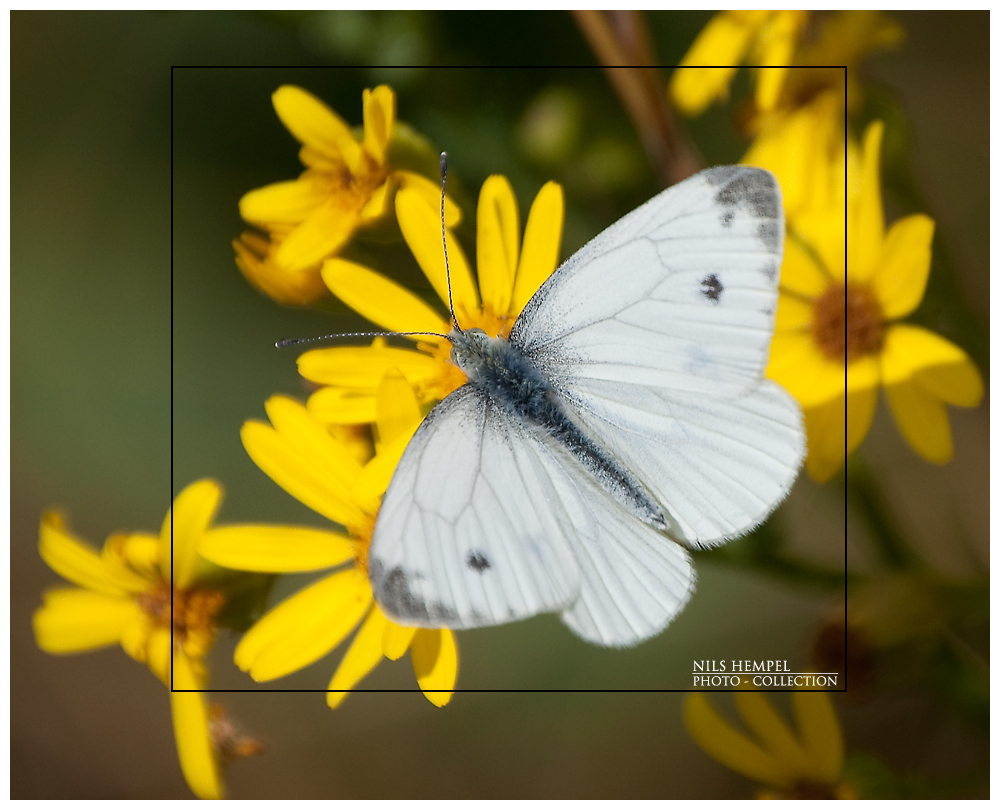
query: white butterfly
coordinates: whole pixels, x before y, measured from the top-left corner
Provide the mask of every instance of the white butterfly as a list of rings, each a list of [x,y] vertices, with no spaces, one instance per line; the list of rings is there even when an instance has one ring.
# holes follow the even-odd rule
[[[406,448],[383,499],[369,552],[369,573],[376,599],[386,615],[407,626],[466,628],[500,624],[546,612],[560,612],[564,622],[581,637],[604,646],[632,645],[661,631],[692,595],[695,576],[684,544],[709,547],[743,534],[763,520],[788,493],[804,455],[800,407],[779,385],[764,378],[775,317],[784,232],[780,190],[773,175],[756,167],[726,166],[710,169],[668,189],[605,230],[553,273],[519,315],[508,339],[492,338],[479,330],[452,331],[453,359],[469,380],[431,411]]]

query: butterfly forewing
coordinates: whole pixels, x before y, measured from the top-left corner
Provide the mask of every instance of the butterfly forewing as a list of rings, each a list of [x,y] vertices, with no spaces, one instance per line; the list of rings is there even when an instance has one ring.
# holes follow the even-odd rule
[[[774,322],[783,237],[780,192],[772,175],[760,169],[733,166],[709,170],[663,192],[596,237],[555,272],[528,304],[513,328],[510,340],[556,375],[587,377],[719,395],[757,383],[766,364]]]
[[[535,360],[575,408],[583,425],[645,485],[667,512],[670,535],[691,544],[713,544],[746,532],[766,517],[790,489],[805,450],[799,407],[778,385],[763,378],[773,331],[783,234],[780,192],[773,176],[758,168],[734,166],[708,170],[666,191],[621,220],[584,247],[548,280],[515,324],[510,340]]]

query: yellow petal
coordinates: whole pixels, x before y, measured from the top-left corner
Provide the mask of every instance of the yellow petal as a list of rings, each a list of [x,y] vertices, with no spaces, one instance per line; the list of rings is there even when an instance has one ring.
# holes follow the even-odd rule
[[[734,693],[734,697],[737,708],[748,729],[757,737],[764,749],[787,768],[799,774],[803,773],[807,766],[804,753],[787,725],[777,713],[767,698],[759,692],[745,690]]]
[[[396,367],[413,384],[433,379],[437,376],[439,363],[428,355],[415,350],[390,347],[381,344],[368,347],[340,347],[312,350],[301,355],[298,359],[298,369],[300,374],[307,379],[321,384],[341,386],[374,393],[378,384],[389,368]]]
[[[302,271],[292,272],[279,267],[270,252],[270,247],[266,241],[262,249],[257,242],[256,235],[246,231],[239,239],[232,242],[236,254],[235,261],[243,276],[257,289],[277,302],[291,306],[304,306],[314,303],[327,292],[319,272],[319,267],[312,267]]]
[[[881,252],[884,224],[880,185],[880,150],[883,131],[883,124],[878,121],[869,125],[864,135],[863,160],[860,195],[857,202],[854,220],[848,225],[848,257],[847,266],[848,278],[859,283],[868,283],[876,269],[876,264]]]
[[[102,558],[133,570],[140,574],[148,581],[160,579],[160,551],[161,545],[159,536],[143,532],[137,532],[127,535],[112,535],[107,539],[101,552]]]
[[[894,320],[910,314],[918,305],[923,297],[931,263],[931,246],[934,230],[934,221],[925,215],[917,214],[902,219],[893,224],[886,236],[872,282],[885,320]]]
[[[364,513],[351,501],[348,487],[336,480],[327,467],[308,455],[304,456],[300,450],[265,424],[251,421],[243,424],[241,436],[245,449],[253,461],[270,477],[288,493],[320,514],[343,526],[355,526],[365,521]]]
[[[41,517],[39,537],[39,553],[48,566],[59,575],[83,588],[112,596],[122,596],[140,592],[148,586],[147,580],[119,565],[110,565],[99,556],[97,552],[67,530],[63,518],[56,511],[48,511]]]
[[[227,525],[210,531],[203,535],[199,548],[201,555],[218,565],[239,570],[283,573],[317,570],[338,565],[352,559],[354,546],[349,537],[341,533],[303,527],[255,525]]]
[[[951,404],[966,407],[974,407],[980,403],[984,393],[982,376],[967,355],[961,360],[947,364],[928,365],[917,370],[913,379],[931,394]]]
[[[171,661],[175,647],[171,634],[171,627],[153,626],[146,640],[146,663],[150,670],[169,688],[171,687]]]
[[[389,205],[392,199],[395,187],[391,177],[375,189],[371,194],[359,213],[359,224],[366,225],[385,216],[389,209]]]
[[[296,86],[284,85],[272,94],[272,100],[275,110],[282,122],[295,138],[302,143],[331,156],[339,156],[346,164],[352,174],[356,174],[361,164],[361,148],[347,124],[333,111],[315,96]]]
[[[774,116],[764,120],[759,132],[740,163],[759,166],[773,172],[780,183],[789,233],[802,232],[797,220],[804,210],[817,207],[826,207],[829,193],[829,146],[835,141],[838,128],[838,117],[842,119],[842,107],[832,98],[822,94],[807,105],[787,115]],[[843,211],[843,200],[839,208]]]
[[[36,642],[41,649],[52,654],[70,654],[94,649],[118,643],[124,628],[131,622],[136,621],[138,610],[132,598],[67,588],[49,590],[44,594],[42,607],[35,611],[32,621]]]
[[[738,65],[726,67],[708,67],[686,66],[682,65],[674,70],[669,83],[669,93],[675,105],[684,115],[693,116],[700,113],[716,99],[725,99],[728,95],[728,89]]]
[[[303,455],[313,456],[325,466],[336,480],[348,485],[360,470],[360,465],[348,447],[331,436],[326,427],[316,422],[300,402],[290,397],[275,395],[266,400],[265,407],[268,416],[275,430],[300,450]]]
[[[404,434],[393,441],[381,445],[377,454],[366,464],[354,485],[351,492],[356,502],[371,512],[376,513],[380,505],[381,499],[387,489],[392,476],[404,451],[408,445],[410,436]]]
[[[399,226],[410,249],[424,273],[443,302],[449,302],[448,277],[446,273],[440,219],[438,210],[428,206],[421,195],[409,188],[404,187],[396,195],[396,210]],[[452,297],[457,315],[461,309],[470,313],[478,310],[479,298],[466,257],[459,244],[449,229],[447,238],[448,264],[450,271]]]
[[[362,391],[334,386],[327,386],[313,393],[307,402],[307,408],[310,414],[319,421],[331,425],[361,425],[374,422],[376,417],[375,393],[370,390]]]
[[[124,652],[138,662],[146,663],[148,656],[148,644],[152,632],[157,629],[148,615],[142,611],[137,609],[134,619],[128,621],[121,634],[120,643]]]
[[[392,443],[402,439],[407,440],[420,424],[422,417],[419,404],[410,385],[398,369],[390,368],[379,383],[376,396],[377,416],[376,426],[378,431],[379,442]]]
[[[381,85],[372,90],[364,89],[363,94],[363,112],[364,134],[363,147],[378,165],[385,164],[385,153],[392,134],[392,130],[395,117],[395,96],[391,88],[386,85]]]
[[[729,725],[712,707],[706,697],[699,692],[689,696],[684,705],[684,723],[693,740],[708,754],[725,766],[754,780],[777,787],[787,787],[794,777],[785,764]]]
[[[280,486],[303,503],[333,521],[345,526],[356,526],[368,520],[363,512],[351,501],[348,488],[343,479],[343,469],[338,467],[329,446],[334,441],[328,435],[324,437],[319,429],[313,432],[318,439],[317,445],[312,448],[299,442],[302,436],[290,436],[279,433],[263,423],[247,421],[240,432],[245,449],[255,463]],[[342,463],[352,465],[356,471],[358,464],[352,457]]]
[[[947,402],[968,407],[976,406],[982,398],[983,388],[981,376],[966,353],[953,343],[922,327],[905,324],[894,324],[886,331],[881,359],[882,383],[889,385],[913,379],[932,394]]]
[[[805,301],[796,296],[780,293],[779,297],[775,323],[775,329],[782,331],[802,330],[810,328],[814,310],[814,304],[810,301]]]
[[[810,476],[818,482],[823,483],[830,479],[843,466],[845,455],[845,408],[844,397],[840,396],[829,402],[803,411],[808,450],[807,467]]]
[[[221,486],[211,479],[203,479],[186,486],[175,500],[172,508],[164,520],[160,538],[160,567],[163,579],[179,589],[186,589],[191,585],[197,561],[197,544],[216,514],[222,495]],[[171,520],[174,525],[171,532]]]
[[[809,692],[797,691],[792,693],[792,702],[802,740],[808,768],[803,774],[806,778],[821,784],[835,784],[840,777],[843,761],[843,741],[839,724],[830,697],[822,692]]]
[[[793,55],[797,38],[800,30],[807,20],[807,12],[786,10],[777,12],[759,33],[758,56],[757,61],[764,69],[757,72],[757,83],[754,100],[761,111],[769,111],[777,105]]]
[[[289,271],[301,271],[319,263],[337,251],[348,241],[359,224],[360,207],[354,208],[352,199],[334,199],[326,202],[314,211],[291,232],[276,251],[274,259],[279,266]]]
[[[929,393],[914,381],[904,381],[884,387],[886,392],[893,416],[903,436],[915,451],[928,461],[940,464],[948,462],[952,456],[952,440],[946,409],[941,400]]]
[[[221,799],[225,793],[210,731],[207,701],[204,693],[197,691],[172,691],[170,696],[174,731],[180,765],[186,781],[193,793],[201,799]],[[195,674],[186,656],[178,652],[174,657],[174,689],[200,690],[205,686]]]
[[[785,332],[774,334],[767,376],[783,385],[804,407],[813,407],[843,394],[846,383],[845,367],[840,363],[827,359],[816,346],[810,334],[805,332]]]
[[[331,709],[337,708],[350,690],[375,668],[382,658],[382,634],[387,621],[377,606],[373,606],[337,668],[328,686],[327,703]]]
[[[670,95],[678,109],[688,115],[698,114],[715,99],[726,97],[729,85],[750,44],[750,39],[769,13],[764,10],[742,13],[722,12],[715,15],[697,37],[671,77],[669,88]],[[731,67],[688,67],[700,65],[727,65]]]
[[[402,626],[387,619],[382,638],[382,647],[384,656],[391,660],[397,660],[402,657],[410,646],[417,631],[416,627]]]
[[[878,358],[874,355],[865,355],[854,360],[846,365],[846,390],[848,394],[868,390],[874,390],[879,384],[879,367]]]
[[[324,261],[322,273],[324,281],[331,292],[349,306],[368,320],[388,330],[398,332],[425,332],[445,334],[450,330],[450,325],[431,307],[407,289],[381,274],[362,265],[336,258]]]
[[[839,201],[834,205],[829,205],[804,211],[798,215],[794,224],[806,241],[807,249],[811,256],[811,260],[822,273],[827,282],[832,281],[843,283],[846,272],[845,266],[846,260],[845,248],[846,232],[846,224],[843,201]]]
[[[260,225],[275,224],[284,224],[295,225],[303,221],[326,201],[329,195],[329,189],[314,178],[306,176],[297,180],[274,183],[251,191],[243,195],[239,202],[240,216],[247,222]]]
[[[528,216],[520,258],[515,278],[510,310],[510,314],[519,314],[528,301],[556,269],[559,257],[564,216],[564,200],[562,188],[559,184],[550,181],[543,186],[536,196]]]
[[[784,259],[781,270],[780,283],[781,293],[807,301],[817,299],[825,293],[830,284],[830,278],[824,272],[821,263],[817,261],[816,255],[808,243],[790,236],[786,239]]]
[[[273,680],[313,663],[338,645],[357,624],[372,601],[370,586],[364,574],[353,567],[324,578],[294,595],[271,610],[249,630],[237,646],[234,657],[235,663],[257,681]]]
[[[422,175],[400,169],[392,174],[398,180],[401,188],[405,188],[419,195],[430,209],[438,212],[438,234],[440,234],[440,208],[441,186]],[[455,228],[460,224],[462,217],[461,209],[446,194],[445,201],[445,220],[447,228]]]
[[[514,280],[518,264],[518,253],[520,241],[518,208],[514,193],[507,179],[499,175],[492,175],[484,183],[480,192],[477,213],[477,265],[479,285],[484,307],[491,307],[494,313],[508,313]]]
[[[421,628],[417,630],[410,647],[415,674],[419,685],[425,696],[435,706],[442,707],[450,701],[457,677],[457,650],[452,632],[448,629],[434,630]]]
[[[854,451],[863,440],[871,426],[877,402],[877,387],[868,387],[848,391],[843,404],[846,421],[844,449],[848,455]]]
[[[877,388],[873,385],[846,392],[846,396],[842,396],[822,405],[804,410],[804,419],[807,435],[808,458],[807,467],[811,477],[821,483],[830,479],[842,466],[846,455],[850,455],[860,444],[871,426],[877,402]]]

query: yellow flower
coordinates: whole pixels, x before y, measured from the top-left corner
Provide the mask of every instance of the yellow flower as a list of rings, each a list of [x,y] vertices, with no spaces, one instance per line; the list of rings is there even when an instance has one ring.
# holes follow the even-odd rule
[[[787,388],[803,405],[809,450],[807,465],[813,479],[827,481],[863,439],[872,423],[879,385],[883,387],[898,427],[915,451],[931,462],[944,463],[952,457],[952,443],[945,402],[970,408],[980,402],[983,393],[982,378],[966,354],[954,344],[923,328],[895,322],[914,311],[923,296],[930,265],[934,221],[922,214],[901,218],[885,233],[879,182],[879,151],[883,126],[879,122],[868,127],[860,160],[844,144],[826,159],[815,144],[830,144],[828,119],[817,113],[814,128],[802,122],[816,110],[805,110],[778,134],[773,132],[752,147],[748,162],[774,169],[788,197],[788,231],[776,324],[768,374]],[[789,154],[804,159],[788,161]]]
[[[119,643],[132,658],[146,664],[172,690],[203,690],[208,678],[202,659],[214,641],[215,616],[225,602],[222,594],[199,580],[196,546],[216,512],[221,495],[219,484],[205,479],[187,486],[175,501],[162,526],[159,536],[143,533],[110,536],[100,554],[70,532],[59,514],[49,511],[41,520],[39,551],[45,562],[57,573],[81,587],[52,589],[45,593],[43,606],[34,613],[33,624],[38,647],[52,654],[72,654]],[[192,791],[201,798],[221,798],[223,791],[217,756],[210,731],[209,712],[203,691],[171,691],[170,696],[176,742],[182,771]]]
[[[478,327],[492,336],[507,335],[521,309],[557,265],[563,217],[562,189],[551,181],[540,190],[532,206],[521,245],[516,199],[506,178],[494,175],[485,181],[478,200],[477,243],[478,290],[465,255],[449,230],[447,241],[452,295],[456,318],[463,329]],[[388,347],[381,338],[369,347],[336,347],[305,352],[297,361],[303,377],[326,386],[309,397],[309,412],[328,423],[363,423],[375,421],[375,389],[389,368],[398,368],[413,387],[422,406],[442,399],[466,381],[464,375],[450,360],[451,344],[442,338],[426,337],[416,340],[417,350]],[[405,288],[369,268],[339,258],[324,262],[323,278],[332,292],[369,320],[390,331],[420,331],[443,334],[451,330],[450,320]],[[438,207],[429,205],[423,198],[403,188],[396,196],[397,219],[410,249],[446,308],[449,300]]]
[[[319,263],[302,270],[294,271],[282,269],[275,260],[275,256],[292,226],[281,227],[276,225],[271,231],[269,239],[254,231],[246,231],[232,244],[236,254],[236,263],[246,280],[263,293],[279,303],[294,306],[305,306],[316,301],[327,292],[319,272]]]
[[[245,234],[242,240],[245,250],[237,249],[237,263],[248,279],[264,292],[282,302],[309,303],[324,292],[319,282],[320,262],[343,248],[356,231],[380,219],[389,209],[395,189],[402,186],[433,201],[439,198],[439,185],[418,174],[393,167],[388,153],[395,127],[395,95],[387,85],[363,92],[364,131],[361,141],[334,111],[300,87],[284,85],[271,96],[276,112],[293,136],[303,144],[299,156],[306,169],[296,180],[279,182],[246,193],[238,203],[242,219],[269,233],[273,244],[266,250]],[[450,224],[457,224],[461,214],[449,200],[445,213]]]
[[[831,87],[837,92],[840,109],[855,109],[859,95],[855,67],[868,52],[894,47],[903,40],[904,30],[883,13],[872,10],[851,10],[814,16],[816,21],[810,25],[808,11],[761,11],[741,10],[718,12],[698,36],[672,76],[669,89],[673,103],[686,115],[698,115],[713,101],[726,98],[738,65],[747,60],[758,65],[754,98],[755,113],[768,114],[780,108],[790,112]],[[810,38],[810,28],[817,29]],[[749,125],[755,126],[753,114]]]
[[[741,10],[720,12],[713,17],[695,40],[670,79],[669,91],[673,102],[682,113],[696,116],[715,100],[727,98],[729,85],[740,63],[749,57],[762,68],[758,73],[755,98],[758,108],[769,111],[777,103],[792,57],[797,37],[807,21],[808,13],[803,11],[770,11]]]
[[[299,403],[285,396],[272,396],[265,405],[271,424],[248,420],[241,429],[244,446],[256,464],[290,494],[347,531],[342,532],[280,526],[228,526],[209,531],[202,540],[200,553],[217,564],[243,570],[286,573],[338,568],[273,608],[247,632],[235,650],[235,663],[257,681],[269,681],[305,667],[330,652],[360,624],[360,628],[329,683],[328,704],[334,709],[351,689],[385,657],[398,660],[409,648],[418,684],[430,702],[443,707],[450,699],[457,675],[457,652],[452,631],[402,627],[388,620],[374,602],[367,574],[367,551],[381,497],[398,460],[422,417],[412,390],[399,373],[388,373],[380,384],[377,399],[377,452],[364,464],[356,459],[357,441],[337,438]]]
[[[737,709],[752,737],[733,727],[717,713],[703,693],[690,694],[684,705],[684,723],[693,740],[708,754],[725,766],[766,786],[759,793],[759,798],[840,799],[858,798],[854,787],[841,781],[843,766],[843,742],[840,727],[829,696],[823,692],[794,691],[791,696],[798,732],[790,728],[763,694],[749,689],[734,693]]]

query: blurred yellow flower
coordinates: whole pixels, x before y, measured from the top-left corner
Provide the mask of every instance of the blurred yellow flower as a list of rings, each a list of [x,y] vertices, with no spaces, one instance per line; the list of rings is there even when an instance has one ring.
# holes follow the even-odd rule
[[[457,320],[462,329],[479,328],[492,336],[507,335],[520,311],[557,265],[563,218],[562,188],[551,182],[541,188],[531,208],[521,244],[517,203],[507,179],[494,175],[486,180],[479,196],[477,219],[477,246],[478,290],[465,254],[449,230],[447,238],[452,297]],[[386,346],[384,339],[378,339],[369,347],[338,347],[308,351],[298,358],[299,372],[309,380],[326,386],[309,397],[309,412],[328,423],[363,423],[375,421],[375,389],[388,369],[397,368],[412,386],[422,406],[442,399],[466,381],[464,375],[450,360],[451,344],[443,338],[425,337],[417,341],[417,351]],[[361,314],[386,330],[445,334],[451,330],[450,320],[405,288],[367,267],[340,259],[325,261],[322,275],[331,292]],[[446,307],[449,300],[438,208],[405,188],[396,197],[397,218],[410,250]]]
[[[787,388],[803,406],[809,451],[807,466],[814,480],[828,481],[867,434],[873,418],[879,385],[883,387],[898,427],[915,451],[931,462],[945,463],[953,453],[945,402],[971,408],[983,397],[982,378],[966,354],[952,343],[921,327],[894,322],[915,310],[923,296],[930,267],[934,222],[925,215],[911,215],[898,221],[885,233],[879,178],[880,123],[872,124],[866,131],[862,156],[835,135],[828,110],[820,100],[765,134],[752,147],[744,161],[774,170],[786,194],[788,231],[776,323],[768,374]]]
[[[786,74],[791,64],[796,41],[808,18],[808,11],[777,11],[737,10],[718,12],[699,34],[671,77],[668,91],[676,107],[686,115],[698,115],[713,101],[727,98],[729,86],[740,63],[749,59],[762,68],[757,75],[755,98],[758,108],[769,111],[777,103]]]
[[[793,730],[775,710],[766,696],[751,689],[733,693],[737,709],[751,736],[737,729],[719,715],[702,692],[689,695],[684,706],[684,722],[689,734],[702,750],[725,766],[765,786],[758,793],[758,798],[819,799],[857,799],[856,789],[842,780],[844,754],[841,730],[829,696],[823,692],[794,691],[790,694],[798,730]]]
[[[757,66],[753,110],[747,122],[751,129],[757,128],[759,114],[765,119],[776,110],[792,111],[829,89],[836,91],[840,110],[856,108],[859,96],[855,67],[868,53],[897,46],[904,37],[904,30],[888,16],[876,10],[851,10],[825,13],[796,11],[757,11],[742,10],[718,12],[698,36],[672,76],[669,91],[674,103],[683,114],[698,115],[714,101],[726,98],[738,65],[747,60]]]
[[[382,218],[389,209],[396,187],[407,188],[433,202],[439,198],[439,185],[421,175],[392,166],[389,150],[395,127],[395,96],[390,87],[383,85],[363,92],[363,134],[360,140],[334,111],[304,89],[286,84],[273,93],[272,100],[279,118],[302,146],[298,156],[307,169],[295,180],[276,183],[248,192],[239,201],[240,214],[245,221],[268,233],[274,245],[264,251],[251,234],[244,234],[237,246],[237,262],[245,276],[259,289],[283,303],[309,303],[325,292],[318,279],[321,260],[337,253],[358,230]],[[454,226],[460,219],[460,211],[448,200],[445,218]]]
[[[219,484],[204,479],[187,486],[177,497],[158,535],[139,533],[109,536],[100,554],[71,533],[59,513],[47,512],[41,520],[39,552],[51,569],[80,587],[50,589],[32,619],[38,647],[51,654],[72,654],[119,643],[132,658],[146,664],[168,688],[175,690],[203,690],[208,678],[202,659],[215,639],[215,616],[224,604],[224,595],[202,581],[196,547],[217,510],[221,495]],[[192,791],[201,798],[222,798],[223,788],[204,692],[170,691],[174,730],[182,771]]]
[[[306,306],[316,301],[326,293],[326,288],[320,275],[320,263],[301,270],[284,270],[275,262],[275,256],[292,226],[275,225],[270,232],[270,238],[253,231],[247,231],[231,243],[236,253],[236,264],[247,281],[263,293],[279,303],[294,306]]]
[[[400,374],[388,372],[377,389],[376,451],[364,464],[355,457],[361,444],[351,437],[336,435],[316,420],[294,399],[273,395],[265,405],[271,424],[250,420],[242,428],[243,445],[256,464],[279,485],[303,503],[347,530],[342,532],[280,526],[226,526],[207,532],[201,541],[200,552],[215,563],[240,570],[287,573],[339,568],[274,607],[247,632],[235,650],[235,663],[257,681],[269,681],[305,667],[330,652],[361,624],[329,684],[328,703],[334,709],[352,688],[385,657],[398,660],[409,648],[418,684],[429,701],[440,707],[449,702],[457,675],[457,652],[452,631],[401,627],[388,620],[374,602],[367,574],[367,551],[381,497],[408,440],[422,418],[412,390]]]

